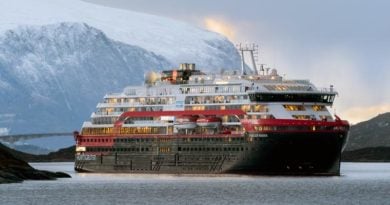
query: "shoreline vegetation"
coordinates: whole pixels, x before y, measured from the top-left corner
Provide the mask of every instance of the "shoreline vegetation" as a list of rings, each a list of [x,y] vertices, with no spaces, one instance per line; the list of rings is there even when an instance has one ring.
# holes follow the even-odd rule
[[[17,155],[15,151],[5,146],[0,143],[0,184],[7,183],[23,182],[25,180],[54,180],[58,178],[70,178],[70,175],[63,172],[53,172],[35,169],[32,167],[25,161]]]

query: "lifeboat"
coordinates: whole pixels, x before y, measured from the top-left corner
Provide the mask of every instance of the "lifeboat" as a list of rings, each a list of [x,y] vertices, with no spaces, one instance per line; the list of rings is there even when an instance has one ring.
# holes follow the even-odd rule
[[[197,119],[196,124],[201,127],[216,128],[220,126],[222,122],[221,118],[215,117],[202,117]]]
[[[175,122],[174,124],[175,128],[179,129],[192,129],[196,128],[197,124],[197,116],[179,116],[181,117],[177,117]]]

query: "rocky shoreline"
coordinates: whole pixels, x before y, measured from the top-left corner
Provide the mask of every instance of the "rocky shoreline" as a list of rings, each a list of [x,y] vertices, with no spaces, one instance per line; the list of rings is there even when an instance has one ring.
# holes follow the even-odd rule
[[[369,148],[365,148],[349,151],[344,151],[342,154],[342,161],[345,162],[390,162],[390,147],[367,147]]]
[[[53,172],[35,169],[29,165],[29,164],[13,154],[11,149],[1,144],[0,145],[0,184],[5,183],[10,183],[21,182],[25,180],[54,180],[58,178],[70,178],[70,175],[62,172]]]

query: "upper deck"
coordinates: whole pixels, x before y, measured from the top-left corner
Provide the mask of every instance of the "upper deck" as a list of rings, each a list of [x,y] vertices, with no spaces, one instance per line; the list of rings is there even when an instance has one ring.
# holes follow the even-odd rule
[[[173,97],[181,95],[191,95],[196,94],[200,96],[205,95],[224,95],[235,94],[266,93],[274,94],[281,93],[294,94],[292,93],[307,94],[317,94],[338,95],[332,85],[328,88],[318,88],[308,80],[285,80],[282,76],[278,75],[276,69],[268,74],[250,74],[242,75],[235,71],[227,71],[219,73],[213,73],[209,74],[195,69],[195,64],[181,64],[180,69],[165,70],[160,73],[150,72],[145,76],[145,83],[141,86],[131,86],[127,87],[120,93],[111,93],[106,95],[104,99],[116,98],[139,97]]]

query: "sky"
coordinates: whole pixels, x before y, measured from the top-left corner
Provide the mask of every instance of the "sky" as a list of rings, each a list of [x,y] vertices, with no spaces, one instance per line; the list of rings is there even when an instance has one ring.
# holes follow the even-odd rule
[[[275,68],[288,79],[309,79],[319,87],[328,87],[333,84],[339,95],[332,109],[337,115],[354,123],[370,119],[381,113],[390,112],[390,11],[390,1],[382,0],[296,0],[292,1],[282,0],[186,0],[86,0],[86,1],[102,5],[163,16],[183,21],[196,26],[223,34],[235,44],[242,43],[254,43],[259,45],[260,53],[260,62],[271,68]]]

